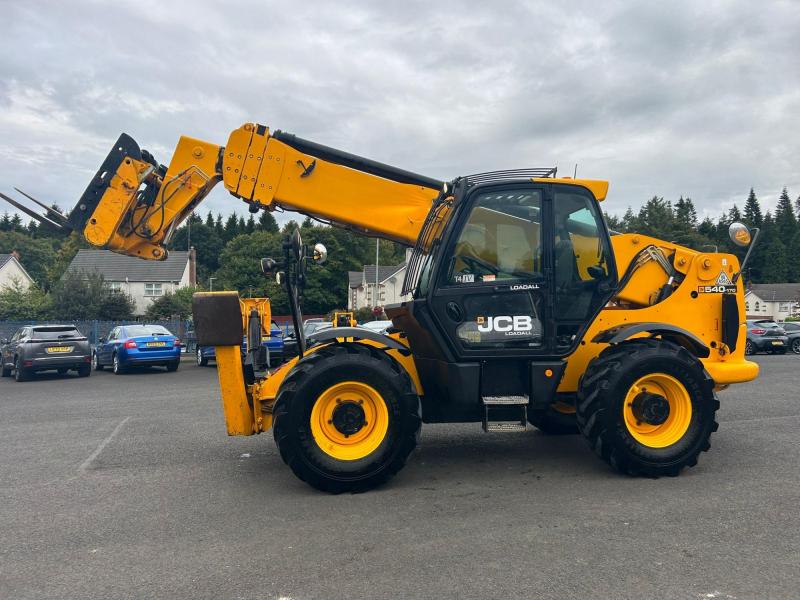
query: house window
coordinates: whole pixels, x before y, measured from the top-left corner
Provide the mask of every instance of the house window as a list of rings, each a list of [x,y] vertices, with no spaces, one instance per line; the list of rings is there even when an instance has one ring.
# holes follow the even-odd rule
[[[781,302],[779,305],[779,312],[785,313],[789,313],[790,311],[790,303],[788,302]]]
[[[747,300],[745,304],[746,312],[750,310],[749,300],[748,302]]]
[[[122,282],[110,281],[111,282],[107,282],[108,289],[115,292],[118,292],[122,291]]]
[[[163,283],[145,283],[145,290],[144,297],[159,297],[163,295]]]
[[[760,309],[760,304],[758,300],[757,300],[755,304],[755,311],[759,311]]]

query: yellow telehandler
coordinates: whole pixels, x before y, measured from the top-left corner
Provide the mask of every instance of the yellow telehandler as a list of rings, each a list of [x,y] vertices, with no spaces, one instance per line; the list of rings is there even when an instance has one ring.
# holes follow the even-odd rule
[[[551,434],[580,432],[597,455],[621,473],[651,477],[674,474],[695,464],[716,429],[717,390],[756,378],[759,366],[745,359],[745,319],[741,267],[735,254],[701,252],[643,235],[610,233],[599,209],[609,185],[604,181],[559,177],[553,168],[509,170],[462,176],[445,183],[259,125],[248,123],[232,132],[225,147],[182,136],[167,168],[123,133],[62,226],[81,232],[92,245],[153,261],[166,258],[166,246],[178,226],[219,181],[253,211],[286,209],[356,231],[413,246],[402,291],[411,299],[385,309],[393,324],[388,335],[348,326],[325,329],[305,340],[299,297],[308,264],[325,260],[324,246],[307,247],[296,232],[284,243],[283,256],[262,258],[262,269],[286,286],[301,355],[269,374],[254,347],[247,370],[240,360],[243,317],[237,292],[197,293],[193,302],[199,344],[215,346],[224,414],[229,435],[252,435],[272,429],[281,456],[298,477],[318,489],[333,492],[364,490],[385,482],[402,468],[418,441],[422,422],[476,422],[487,432],[518,432],[530,424]],[[754,236],[743,224],[731,224],[731,239],[752,251]],[[261,328],[256,310],[245,320],[254,340]]]

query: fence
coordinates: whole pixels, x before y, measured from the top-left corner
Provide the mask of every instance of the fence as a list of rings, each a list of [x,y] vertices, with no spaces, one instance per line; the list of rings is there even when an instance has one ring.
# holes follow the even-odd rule
[[[29,320],[25,321],[0,321],[0,340],[11,338],[18,329],[24,326],[29,326],[55,324],[68,324],[75,325],[80,332],[88,338],[90,344],[96,344],[100,337],[107,337],[111,329],[118,326],[133,324],[141,324],[141,322],[132,320],[122,321],[88,320],[80,320],[76,321],[64,320],[60,321],[52,320],[42,321]],[[187,320],[159,320],[146,323],[162,325],[186,343],[186,352],[194,352],[196,341],[191,321]],[[284,335],[288,335],[291,330],[291,317],[277,317],[276,321],[280,319],[279,325]]]
[[[123,325],[142,323],[137,321],[103,321],[99,320],[59,321],[52,320],[44,321],[30,321],[0,321],[0,339],[10,338],[20,327],[53,324],[68,324],[75,325],[80,332],[87,337],[91,344],[96,344],[99,338],[106,337],[112,328]],[[182,340],[186,341],[190,330],[190,322],[178,320],[163,320],[159,321],[148,321],[148,324],[157,324],[165,327]]]

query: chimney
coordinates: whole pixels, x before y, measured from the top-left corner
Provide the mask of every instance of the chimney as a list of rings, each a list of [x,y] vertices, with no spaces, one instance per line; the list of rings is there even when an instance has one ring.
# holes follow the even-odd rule
[[[189,250],[189,283],[192,287],[197,285],[196,257],[196,249],[192,246]]]
[[[12,256],[19,262],[21,259],[21,257],[19,253],[15,248],[11,253],[11,257]]]

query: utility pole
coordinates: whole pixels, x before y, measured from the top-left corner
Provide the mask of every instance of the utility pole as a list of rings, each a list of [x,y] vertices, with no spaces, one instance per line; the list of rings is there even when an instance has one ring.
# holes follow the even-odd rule
[[[376,238],[376,261],[375,268],[376,266],[375,277],[375,285],[374,308],[378,307],[378,293],[379,277],[378,273],[379,269],[379,246],[380,238]]]

